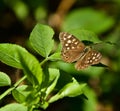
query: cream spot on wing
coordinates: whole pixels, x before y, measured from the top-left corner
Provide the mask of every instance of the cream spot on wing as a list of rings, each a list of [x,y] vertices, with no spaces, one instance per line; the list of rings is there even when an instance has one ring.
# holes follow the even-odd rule
[[[68,39],[67,43],[71,43],[73,41],[69,40]]]
[[[63,37],[63,40],[66,40],[66,37]]]
[[[67,50],[71,49],[69,48],[71,47],[67,47]]]
[[[90,57],[88,57],[88,60],[90,60]]]
[[[89,62],[89,60],[85,62],[88,64]]]
[[[92,53],[92,56],[96,54],[97,53]]]
[[[91,60],[88,62],[92,63],[94,61]]]
[[[66,36],[66,33],[64,33],[63,36]]]
[[[92,59],[94,60],[96,57],[94,55]]]
[[[75,49],[74,45],[73,47],[72,45],[72,49]]]
[[[78,43],[78,41],[75,41],[77,42],[73,43],[77,45]]]
[[[96,57],[100,57],[100,53],[98,53]]]
[[[65,44],[65,46],[68,46],[68,44]]]
[[[74,39],[73,37],[72,42],[76,41],[75,37]]]
[[[95,59],[95,61],[98,61],[98,59]]]
[[[95,56],[98,54],[94,53],[92,54]]]
[[[66,37],[69,38],[67,39],[71,38],[72,35],[70,35]]]

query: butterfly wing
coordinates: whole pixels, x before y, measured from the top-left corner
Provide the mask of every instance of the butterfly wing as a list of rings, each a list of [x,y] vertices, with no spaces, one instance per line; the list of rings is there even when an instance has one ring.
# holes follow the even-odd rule
[[[91,65],[98,64],[100,61],[102,57],[101,53],[91,49],[92,50],[90,50],[87,52],[86,53],[84,56],[79,59],[75,65],[75,67],[77,70],[84,69]]]
[[[74,36],[65,32],[61,32],[59,35],[59,38],[62,44],[62,49],[61,54],[62,58],[65,62],[69,62],[70,63],[78,60],[84,53],[84,51],[83,51],[85,47],[85,45]]]

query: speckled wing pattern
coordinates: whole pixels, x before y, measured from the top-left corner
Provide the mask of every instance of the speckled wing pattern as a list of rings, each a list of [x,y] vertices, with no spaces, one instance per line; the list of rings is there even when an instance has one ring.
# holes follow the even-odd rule
[[[66,32],[62,32],[59,34],[59,38],[62,45],[61,58],[62,56],[63,61],[70,63],[75,62],[76,60],[75,68],[78,70],[84,69],[91,65],[96,64],[98,64],[100,61],[102,57],[101,53],[95,50],[93,50],[89,47],[85,46],[84,43],[83,43],[73,35]]]

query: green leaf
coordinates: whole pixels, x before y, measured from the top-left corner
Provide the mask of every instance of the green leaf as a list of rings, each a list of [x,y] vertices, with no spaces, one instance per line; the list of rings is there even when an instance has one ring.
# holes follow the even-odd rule
[[[114,24],[115,23],[114,19],[109,16],[107,16],[104,12],[90,8],[85,8],[81,9],[82,8],[75,10],[69,13],[66,17],[63,24],[63,27],[62,27],[64,31],[73,30],[71,29],[76,29],[80,28],[90,30],[96,33],[102,33],[106,31],[111,28]]]
[[[96,43],[101,42],[97,36],[96,34],[91,31],[86,30],[82,29],[77,29],[73,30],[70,30],[69,33],[72,34],[81,41],[86,41],[84,40],[89,41]]]
[[[6,64],[13,67],[18,68],[22,68],[19,58],[18,50],[24,54],[29,53],[24,49],[26,48],[19,47],[21,46],[11,44],[3,43],[1,44],[0,45],[0,61],[1,61]]]
[[[26,106],[24,106],[21,104],[15,103],[11,103],[13,104],[9,104],[5,106],[0,108],[0,111],[28,111]]]
[[[61,52],[57,52],[55,53],[50,56],[49,55],[49,60],[53,61],[57,60],[61,60],[60,53]]]
[[[32,87],[28,87],[27,85],[22,85],[18,87],[12,91],[12,94],[16,101],[20,103],[26,102],[25,101],[27,97],[33,89]]]
[[[42,70],[41,68],[38,60],[24,48],[21,47],[21,46],[13,44],[9,44],[5,43],[6,44],[0,44],[0,60],[4,63],[10,66],[18,68],[22,68],[25,73],[27,76],[29,81],[33,84],[34,84],[34,85],[39,83],[40,85],[42,81]]]
[[[79,84],[73,77],[73,82],[66,84],[57,94],[50,98],[51,99],[47,102],[51,103],[58,100],[59,99],[63,98],[64,97],[73,97],[83,94],[83,88],[87,85],[85,83],[83,84]]]
[[[94,91],[92,91],[94,90],[89,87],[85,87],[84,90],[84,92],[85,96],[89,99],[85,100],[84,98],[84,103],[83,107],[84,111],[96,111],[96,107],[98,104],[97,97]]]
[[[6,86],[11,85],[11,80],[9,76],[5,73],[4,72],[0,72],[0,86]]]
[[[75,68],[75,64],[73,63],[69,64],[71,63],[67,63],[62,61],[56,61],[58,62],[53,62],[49,65],[52,67],[57,68],[64,71],[65,72],[66,72],[73,75],[80,75],[95,76],[100,76],[103,72],[105,68],[106,67],[101,65],[100,67],[99,64],[93,66],[89,66],[89,67],[83,70],[76,70]]]
[[[32,31],[30,35],[30,41],[33,47],[40,55],[44,57],[48,57],[48,56],[50,53],[53,47],[54,43],[54,40],[53,42],[52,38],[54,34],[54,33],[53,29],[46,25],[38,24],[37,24]]]
[[[46,97],[52,92],[56,85],[59,77],[60,75],[60,73],[58,69],[49,68],[49,82],[50,86],[47,88],[46,93]]]
[[[28,79],[33,85],[37,85],[42,83],[42,76],[43,74],[42,69],[38,61],[34,56],[29,53],[28,52],[28,56],[27,53],[25,56],[23,53],[19,52],[19,53],[21,64],[23,68],[24,73],[27,75]]]
[[[30,109],[33,108],[34,104],[35,105],[41,104],[42,100],[42,98],[41,93],[37,90],[35,89],[37,88],[33,88],[30,93],[27,97],[25,101],[26,104]]]

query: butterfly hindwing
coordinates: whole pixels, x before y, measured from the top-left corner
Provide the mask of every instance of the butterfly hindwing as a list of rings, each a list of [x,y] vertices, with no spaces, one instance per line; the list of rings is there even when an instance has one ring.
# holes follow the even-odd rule
[[[91,49],[91,50],[86,53],[85,56],[77,61],[75,66],[77,70],[84,69],[91,65],[98,64],[100,61],[102,57],[101,53]]]

